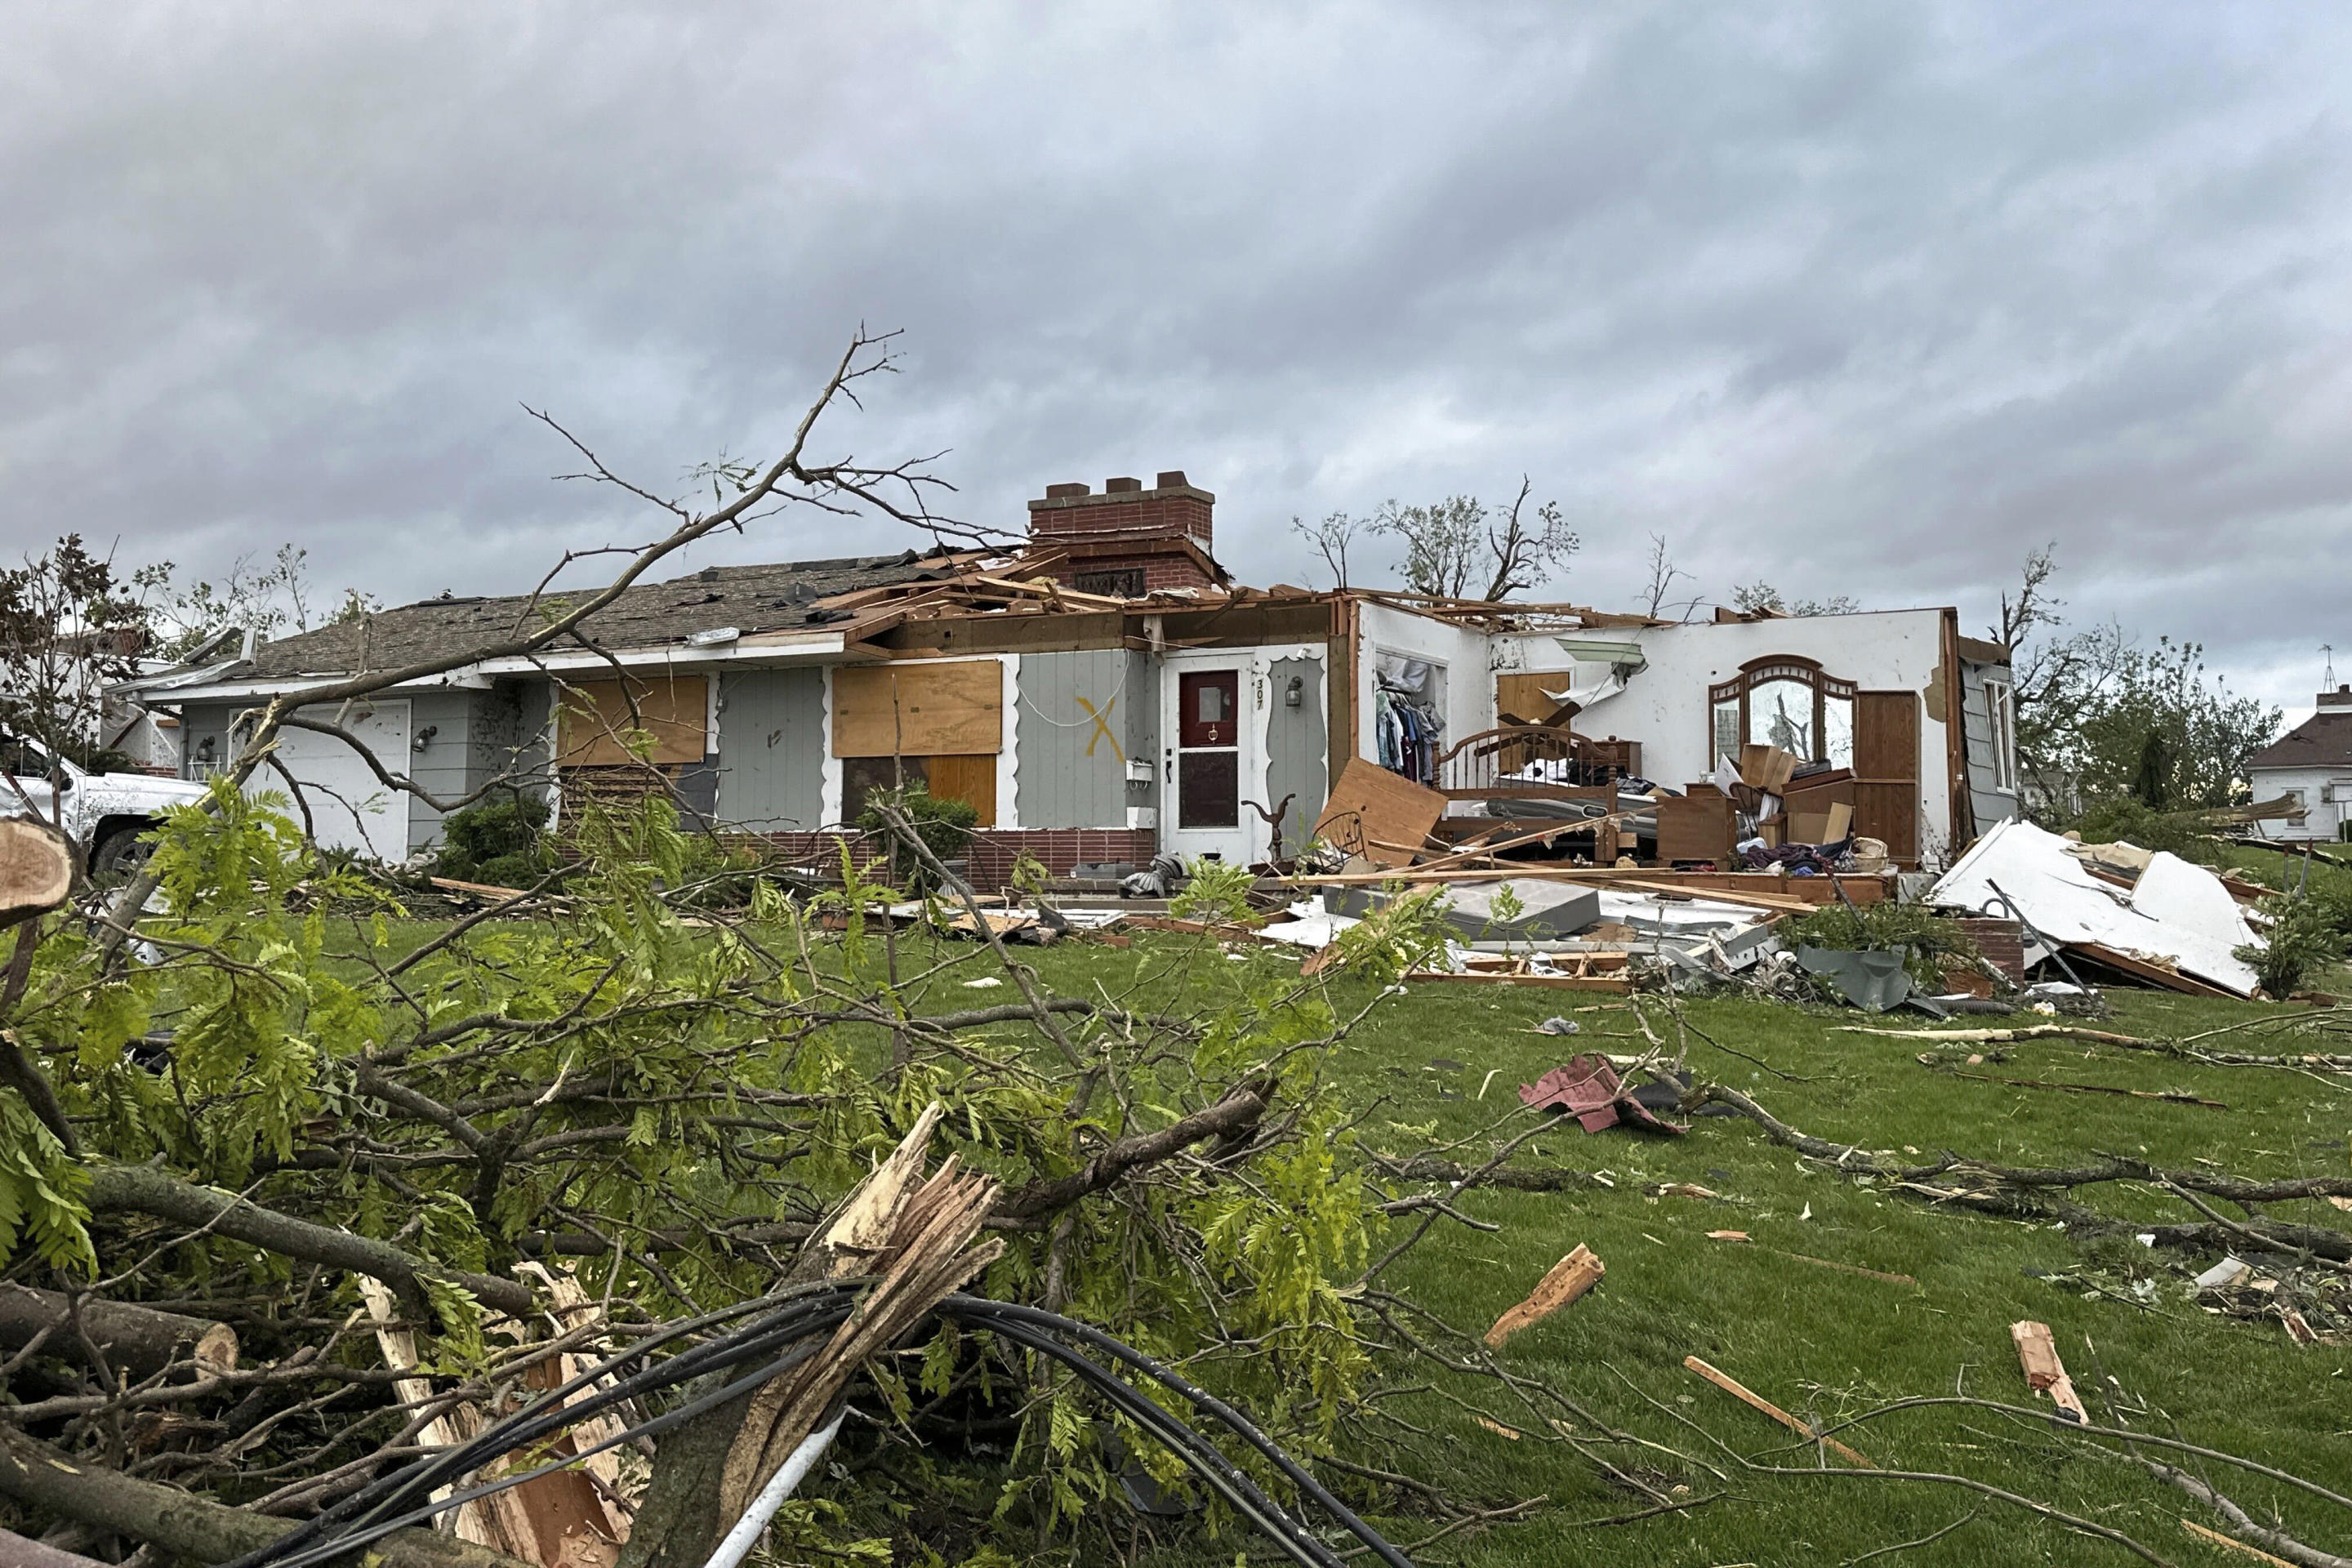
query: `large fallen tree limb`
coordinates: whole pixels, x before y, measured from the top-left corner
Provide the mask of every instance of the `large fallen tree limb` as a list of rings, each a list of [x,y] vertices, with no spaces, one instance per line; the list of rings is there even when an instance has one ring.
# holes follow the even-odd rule
[[[1188,1146],[1213,1138],[1230,1141],[1255,1127],[1265,1110],[1270,1087],[1255,1081],[1234,1087],[1216,1103],[1155,1132],[1133,1135],[1116,1141],[1071,1175],[1033,1183],[1004,1195],[996,1206],[998,1214],[1013,1218],[1028,1218],[1066,1206],[1110,1185],[1135,1168],[1163,1161]]]
[[[2201,1170],[2168,1170],[2147,1162],[2112,1156],[2095,1164],[2079,1167],[2018,1167],[1949,1153],[1932,1164],[1906,1167],[1894,1164],[1886,1153],[1808,1136],[1772,1116],[1746,1095],[1722,1085],[1697,1085],[1682,1099],[1685,1111],[1708,1103],[1726,1104],[1758,1124],[1773,1142],[1847,1170],[1922,1183],[1944,1175],[1977,1175],[2019,1188],[2072,1188],[2128,1180],[2178,1187],[2242,1204],[2352,1196],[2352,1177],[2305,1177],[2257,1181]]]
[[[123,1534],[156,1546],[168,1554],[209,1563],[225,1562],[265,1546],[296,1527],[296,1522],[226,1506],[162,1484],[139,1479],[109,1468],[72,1463],[47,1446],[9,1428],[0,1427],[0,1494],[39,1510]],[[405,1528],[383,1540],[373,1552],[387,1568],[530,1568],[513,1559],[431,1531]]]
[[[535,1298],[529,1288],[516,1281],[442,1268],[389,1244],[281,1215],[225,1192],[187,1183],[154,1168],[115,1165],[94,1170],[87,1199],[92,1214],[135,1212],[239,1240],[282,1255],[373,1276],[394,1290],[408,1311],[421,1318],[431,1312],[425,1281],[436,1279],[460,1286],[487,1305],[518,1316],[533,1310]]]
[[[192,1358],[211,1369],[234,1370],[240,1347],[235,1331],[224,1323],[93,1297],[82,1302],[77,1313],[71,1295],[0,1281],[0,1350],[20,1351],[43,1335],[45,1347],[86,1359],[93,1350],[110,1368],[143,1379],[184,1358]]]

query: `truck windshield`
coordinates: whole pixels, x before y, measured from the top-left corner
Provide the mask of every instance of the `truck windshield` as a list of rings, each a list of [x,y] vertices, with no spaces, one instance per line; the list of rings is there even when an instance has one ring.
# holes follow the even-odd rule
[[[0,767],[21,781],[47,780],[54,765],[48,754],[34,742],[18,737],[0,737]]]

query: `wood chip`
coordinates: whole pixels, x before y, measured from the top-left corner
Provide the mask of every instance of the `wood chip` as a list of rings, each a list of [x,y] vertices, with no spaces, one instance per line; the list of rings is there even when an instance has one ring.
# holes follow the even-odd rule
[[[2088,1425],[2088,1415],[2060,1359],[2050,1326],[2037,1321],[2021,1321],[2011,1324],[2011,1332],[2025,1379],[2034,1392],[2048,1394],[2053,1404],[2080,1424]]]
[[[1553,1267],[1524,1300],[1507,1310],[1484,1335],[1486,1344],[1498,1349],[1510,1336],[1574,1302],[1599,1282],[1605,1273],[1605,1264],[1581,1243]]]
[[[1738,1230],[1713,1230],[1706,1233],[1707,1239],[1729,1242],[1747,1242],[1750,1240],[1748,1233]]]
[[[1509,1440],[1516,1441],[1520,1440],[1522,1434],[1518,1431],[1493,1420],[1482,1415],[1475,1417],[1479,1426]]]

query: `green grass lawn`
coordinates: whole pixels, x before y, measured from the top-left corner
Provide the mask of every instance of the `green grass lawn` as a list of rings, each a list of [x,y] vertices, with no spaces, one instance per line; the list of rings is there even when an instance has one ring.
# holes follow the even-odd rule
[[[1609,1272],[1594,1293],[1508,1342],[1497,1360],[1590,1413],[1571,1425],[1582,1454],[1490,1380],[1438,1370],[1388,1407],[1423,1431],[1413,1448],[1357,1457],[1432,1480],[1457,1500],[1487,1510],[1544,1498],[1530,1519],[1454,1536],[1419,1554],[1420,1562],[1676,1565],[1843,1563],[1975,1517],[1937,1541],[1874,1560],[1922,1564],[2133,1562],[2126,1551],[1958,1488],[1839,1474],[1769,1476],[1743,1471],[1717,1443],[1762,1464],[1812,1468],[1812,1447],[1683,1368],[1696,1353],[1787,1410],[1831,1422],[1894,1399],[1963,1394],[2028,1405],[2009,1324],[2042,1320],[2097,1417],[2104,1373],[2153,1414],[2133,1417],[2144,1428],[2256,1459],[2352,1493],[2352,1348],[2296,1348],[2279,1323],[2212,1316],[2188,1292],[2187,1278],[2221,1256],[2150,1252],[2124,1238],[2091,1245],[2049,1224],[1982,1217],[1849,1181],[1771,1142],[1747,1119],[1697,1118],[1680,1139],[1558,1124],[1516,1152],[1514,1165],[1588,1171],[1608,1184],[1547,1194],[1475,1189],[1455,1205],[1492,1232],[1443,1221],[1381,1281],[1475,1336],[1579,1243],[1600,1254]],[[2012,1046],[1982,1074],[2196,1094],[2228,1109],[1979,1082],[1919,1065],[1917,1044],[1841,1031],[1854,1023],[1938,1027],[1743,999],[1689,1003],[1689,1065],[1700,1078],[1739,1089],[1801,1131],[1843,1143],[2032,1165],[2084,1165],[2109,1152],[2258,1177],[2351,1173],[2352,1084],[2294,1071],[2208,1067],[2140,1051],[2055,1039]],[[1452,1157],[1475,1166],[1530,1124],[1516,1089],[1581,1048],[1632,1054],[1643,1042],[1624,1000],[1560,990],[1428,984],[1386,998],[1341,1048],[1337,1069],[1370,1145],[1397,1155],[1462,1139]],[[2128,1462],[2053,1436],[2047,1422],[1948,1407],[1899,1413],[1840,1435],[1884,1468],[1964,1474],[2126,1532],[2176,1564],[2254,1561],[2191,1538],[2179,1521],[2221,1521]],[[1065,994],[1104,988],[1142,1006],[1250,973],[1294,972],[1297,952],[1245,948],[1236,962],[1198,938],[1149,933],[1126,951],[1083,943],[1016,951]],[[2305,1010],[2116,990],[2104,1029],[2153,1038]],[[2213,1479],[2242,1503],[2315,1543],[2352,1550],[2352,1516],[2260,1477],[2214,1468]],[[986,948],[908,938],[908,967],[962,956],[919,1003],[940,1012],[1013,998],[958,983],[994,970]],[[2082,1194],[2092,1207],[2149,1223],[2199,1217],[2157,1188],[2109,1185]],[[1652,1500],[1602,1478],[1589,1452],[1696,1506],[1630,1522]],[[1263,1545],[1227,1538],[1219,1547],[1145,1555],[1160,1563],[1227,1563]],[[2352,1216],[2314,1201],[2271,1205],[2273,1218],[2352,1226]],[[1416,1542],[1441,1521],[1405,1510],[1376,1517],[1398,1542]],[[1698,1184],[1718,1197],[1645,1196],[1662,1183]],[[1573,1041],[1535,1031],[1555,1012],[1582,1026]],[[1369,998],[1362,984],[1342,981],[1333,994],[1343,1013]],[[1836,1269],[1793,1255],[1911,1278],[1907,1284]],[[1706,1238],[1710,1229],[1748,1232],[1746,1245]],[[1672,1021],[1652,1002],[1652,1025],[1673,1041]]]
[[[2186,1292],[2186,1275],[2219,1258],[2152,1253],[2127,1240],[2088,1248],[2047,1225],[1980,1217],[1850,1183],[1772,1143],[1748,1120],[1699,1118],[1681,1139],[1561,1125],[1518,1150],[1514,1164],[1570,1166],[1606,1176],[1610,1186],[1545,1194],[1474,1190],[1456,1205],[1495,1233],[1443,1223],[1384,1279],[1459,1328],[1478,1333],[1580,1242],[1609,1266],[1598,1290],[1507,1342],[1499,1361],[1572,1398],[1600,1422],[1712,1464],[1729,1479],[1635,1445],[1600,1445],[1611,1462],[1717,1501],[1635,1523],[1596,1523],[1650,1506],[1534,1423],[1492,1383],[1451,1374],[1398,1408],[1429,1435],[1394,1467],[1435,1479],[1460,1500],[1492,1508],[1542,1495],[1551,1505],[1528,1521],[1442,1543],[1428,1557],[1470,1563],[1837,1563],[1977,1515],[1948,1537],[1901,1553],[1905,1564],[2132,1561],[2126,1552],[1955,1488],[1872,1479],[1747,1475],[1693,1427],[1766,1464],[1811,1466],[1811,1447],[1682,1367],[1696,1353],[1787,1410],[1829,1421],[1903,1396],[1966,1394],[2029,1405],[2008,1329],[2019,1318],[2045,1321],[2096,1416],[2099,1370],[2164,1415],[2152,1427],[2352,1491],[2352,1349],[2295,1347],[2279,1324],[2210,1316]],[[2053,1040],[2016,1046],[1981,1073],[2198,1094],[2228,1110],[1971,1081],[1918,1065],[1917,1045],[1839,1031],[1858,1015],[1727,999],[1690,1005],[1691,1024],[1778,1072],[1692,1037],[1689,1061],[1697,1075],[1740,1089],[1802,1132],[1874,1149],[1949,1151],[2013,1164],[2084,1164],[2106,1152],[2258,1176],[2347,1173],[2352,1087],[2273,1069],[2211,1068],[2116,1047]],[[1394,1153],[1460,1138],[1469,1164],[1528,1125],[1515,1089],[1580,1047],[1630,1053],[1642,1044],[1622,1001],[1560,990],[1422,985],[1388,1000],[1342,1049],[1349,1090],[1367,1108],[1366,1141]],[[2133,1467],[1992,1411],[1941,1409],[1896,1414],[1843,1436],[1883,1468],[1966,1474],[2128,1532],[2174,1563],[2252,1561],[2191,1539],[2178,1521],[2221,1521]],[[2111,1031],[2161,1037],[2279,1009],[2116,991]],[[2273,1507],[2314,1542],[2352,1547],[2352,1518],[2262,1479],[2217,1473],[2216,1481],[2260,1516]],[[1150,973],[1183,937],[1145,937],[1129,952],[1059,947],[1038,957],[1062,985]],[[2155,1188],[2088,1189],[2092,1206],[2151,1221],[2197,1217]],[[2315,1200],[2272,1206],[2273,1216],[2325,1224],[2347,1218]],[[1914,1278],[1899,1284],[1799,1261],[1792,1253]],[[1566,1042],[1534,1031],[1553,1012],[1579,1021],[1583,1038]],[[1658,1183],[1696,1183],[1717,1199],[1644,1196]],[[1400,1542],[1427,1534],[1433,1521],[1389,1519]],[[1475,1408],[1523,1434],[1516,1441],[1480,1425]],[[1717,1228],[1748,1231],[1750,1245],[1706,1240]],[[2132,1297],[2133,1276],[2155,1281],[2151,1300]]]

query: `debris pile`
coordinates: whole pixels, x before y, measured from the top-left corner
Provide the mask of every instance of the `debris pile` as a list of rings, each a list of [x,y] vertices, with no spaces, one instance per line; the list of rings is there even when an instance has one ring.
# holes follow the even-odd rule
[[[2243,883],[2232,886],[2210,871],[2167,853],[2144,851],[2131,845],[2083,845],[2021,821],[2008,821],[1988,831],[1929,890],[1927,900],[1939,909],[2020,920],[2025,929],[2028,964],[2064,954],[2167,989],[2212,996],[2252,997],[2259,988],[2253,968],[2232,954],[2260,940],[2242,905],[2262,891]]]

